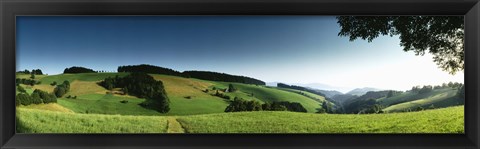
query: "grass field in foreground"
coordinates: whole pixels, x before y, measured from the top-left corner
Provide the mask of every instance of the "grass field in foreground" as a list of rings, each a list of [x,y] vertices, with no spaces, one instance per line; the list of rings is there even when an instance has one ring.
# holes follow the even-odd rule
[[[21,133],[25,132],[29,133],[33,132],[42,133],[159,133],[170,132],[173,130],[168,130],[168,121],[174,122],[178,121],[181,127],[174,123],[175,132],[184,131],[187,133],[464,133],[464,107],[461,106],[415,112],[382,114],[366,114],[362,115],[350,114],[322,114],[269,111],[257,112],[245,112],[182,116],[131,116],[109,115],[66,113],[32,109],[27,109],[23,107],[17,108],[17,130]]]
[[[130,116],[110,115],[88,114],[81,114],[47,111],[43,110],[22,108],[17,108],[17,132],[22,133],[164,133],[167,129],[167,117],[163,117],[157,116],[158,117],[146,116]]]
[[[464,133],[464,111],[462,106],[448,108],[416,112],[385,114],[367,114],[363,115],[349,114],[317,114],[305,113],[283,112],[246,112],[222,114],[216,114],[179,117],[178,120],[189,133]]]

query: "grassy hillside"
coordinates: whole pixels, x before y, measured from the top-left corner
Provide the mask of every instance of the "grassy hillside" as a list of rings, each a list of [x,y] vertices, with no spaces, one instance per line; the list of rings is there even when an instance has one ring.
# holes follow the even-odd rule
[[[73,82],[74,80],[85,81],[94,81],[94,82],[102,80],[105,78],[110,77],[115,77],[115,75],[124,76],[125,76],[129,73],[80,73],[78,74],[68,74],[50,75],[42,78],[39,80],[43,83],[41,84],[50,84],[55,81],[59,84],[61,84],[64,80],[68,80],[69,82]]]
[[[167,131],[167,117],[138,116],[129,116],[109,115],[87,114],[80,114],[60,112],[56,112],[34,109],[21,108],[17,108],[17,132],[24,133],[162,133]]]
[[[321,107],[319,102],[307,97],[293,92],[287,91],[274,87],[269,87],[257,85],[245,84],[238,83],[220,82],[210,82],[217,88],[223,89],[227,88],[230,83],[239,90],[233,93],[225,93],[232,97],[237,96],[249,100],[258,100],[264,102],[282,101],[297,102],[301,104],[308,111],[306,112],[312,113],[317,111],[317,108]],[[249,96],[252,94],[253,92],[253,96]]]
[[[463,103],[463,99],[460,98],[456,96],[457,90],[450,89],[446,89],[444,92],[430,93],[432,94],[425,95],[421,95],[422,97],[415,100],[398,104],[393,105],[388,107],[382,110],[389,112],[400,112],[409,109],[413,110],[417,108],[417,107],[421,107],[426,108],[432,105],[436,108],[443,107],[447,107],[457,105],[459,105]]]
[[[385,106],[389,106],[395,104],[417,100],[427,98],[448,92],[448,94],[452,94],[457,92],[457,89],[447,88],[445,89],[436,89],[431,92],[420,94],[409,92],[404,92],[400,94],[396,95],[392,97],[386,98],[382,98],[376,100],[381,104]]]
[[[82,114],[58,112],[54,112],[23,107],[17,108],[17,116],[18,132],[25,133],[35,132],[46,133],[156,133],[170,132],[203,133],[464,133],[464,107],[460,106],[447,108],[415,112],[383,114],[367,114],[363,115],[349,114],[340,115],[336,114],[320,114],[270,111],[227,113],[184,116],[128,116],[112,115]]]
[[[166,115],[188,115],[195,114],[218,113],[223,113],[228,104],[228,102],[221,98],[202,92],[213,84],[210,83],[193,79],[164,75],[151,75],[157,80],[161,80],[165,87],[168,96],[170,100],[170,105],[171,111]]]
[[[57,99],[57,103],[62,106],[72,110],[77,113],[85,113],[106,114],[110,114],[131,115],[160,115],[160,113],[154,110],[147,109],[138,105],[146,99],[133,98],[129,97],[120,97],[109,94],[87,94],[85,95],[80,95],[75,99],[61,98]],[[127,100],[129,103],[121,103],[122,100]]]
[[[129,115],[188,115],[218,113],[223,113],[229,103],[229,101],[213,95],[215,92],[211,90],[214,87],[221,89],[225,88],[231,83],[221,82],[207,81],[196,79],[165,75],[151,74],[157,80],[161,80],[165,87],[167,94],[170,99],[170,112],[166,114],[162,114],[152,110],[146,109],[138,105],[145,100],[126,95],[108,94],[106,89],[96,83],[107,77],[113,77],[118,74],[120,76],[124,76],[128,73],[82,73],[80,74],[65,74],[45,76],[40,79],[41,84],[31,87],[27,86],[26,88],[39,89],[52,92],[55,86],[48,85],[55,81],[60,84],[65,80],[71,81],[71,89],[64,97],[69,96],[77,96],[77,99],[59,98],[58,104],[78,113],[114,114]],[[249,100],[255,100],[263,102],[282,101],[299,102],[306,108],[308,112],[316,112],[316,108],[320,108],[320,103],[308,97],[295,93],[274,88],[268,88],[264,86],[250,85],[238,83],[232,83],[239,90],[235,92],[227,93],[232,99],[237,96]],[[311,96],[323,101],[323,97],[312,94]],[[123,100],[127,100],[129,103],[119,103]],[[211,92],[203,92],[208,88]]]
[[[26,106],[20,106],[20,108],[34,109],[50,111],[54,111],[68,113],[74,113],[73,111],[60,105],[56,103],[50,103],[48,104],[33,104]]]
[[[285,112],[246,112],[223,114],[218,114],[202,115],[179,117],[178,121],[182,123],[187,132],[194,133],[464,133],[464,115],[463,106],[448,108],[417,112],[384,114],[367,114],[363,115],[349,114],[318,114]]]
[[[305,91],[295,90],[296,89],[282,88],[276,88],[278,89],[287,91],[299,94],[307,97],[315,100],[319,102],[324,102],[326,101],[325,97],[315,94]]]

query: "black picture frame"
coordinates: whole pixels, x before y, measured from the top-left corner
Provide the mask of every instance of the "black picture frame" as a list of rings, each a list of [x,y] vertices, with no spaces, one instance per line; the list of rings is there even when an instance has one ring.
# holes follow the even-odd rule
[[[0,43],[1,47],[0,54],[0,143],[1,149],[20,148],[183,148],[313,148],[391,148],[474,149],[479,148],[480,139],[479,100],[479,68],[478,70],[480,43],[480,5],[479,0],[0,0]],[[465,15],[465,83],[466,87],[465,120],[465,134],[322,134],[15,134],[15,107],[14,102],[15,94],[15,17],[19,15]]]

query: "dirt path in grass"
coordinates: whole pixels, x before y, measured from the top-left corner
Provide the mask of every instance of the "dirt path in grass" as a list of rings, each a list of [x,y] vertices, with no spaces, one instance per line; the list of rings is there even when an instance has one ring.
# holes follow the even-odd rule
[[[167,133],[185,133],[185,131],[182,126],[176,119],[175,117],[169,117],[167,120],[168,125],[167,126]]]

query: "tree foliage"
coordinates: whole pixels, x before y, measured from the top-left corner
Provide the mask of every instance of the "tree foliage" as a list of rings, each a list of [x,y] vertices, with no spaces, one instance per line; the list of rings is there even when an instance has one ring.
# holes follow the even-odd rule
[[[18,91],[22,93],[26,93],[26,91],[22,86],[18,85],[17,88]]]
[[[284,111],[303,112],[307,112],[307,111],[300,103],[294,102],[286,102],[288,101],[266,103],[262,104],[260,102],[252,100],[250,101],[245,100],[241,98],[235,97],[233,101],[229,104],[225,110],[225,112],[231,112],[252,111]]]
[[[244,76],[240,76],[232,75],[224,73],[213,72],[205,71],[185,71],[183,72],[184,76],[194,78],[205,80],[215,81],[232,82],[248,84],[263,85],[267,84],[266,83],[260,80]]]
[[[38,69],[33,69],[31,72],[31,74],[39,75],[43,75],[43,74],[42,70]]]
[[[36,84],[40,84],[40,82],[33,79],[28,79],[24,78],[20,79],[21,78],[16,78],[16,83],[17,85],[22,84],[34,86]]]
[[[17,73],[29,74],[32,73],[28,70],[26,69],[22,71],[17,71]]]
[[[376,100],[376,99],[384,97],[386,97],[390,91],[370,91],[365,94],[356,98],[348,100],[344,104],[345,113],[355,113],[353,114],[360,113],[367,113],[369,112],[364,112],[371,108],[376,104],[378,104]]]
[[[226,92],[235,92],[237,89],[232,85],[234,84],[229,84],[228,89],[227,87]]]
[[[417,55],[423,55],[427,52],[433,55],[433,60],[441,69],[450,73],[451,74],[464,70],[464,20],[463,16],[338,16],[337,21],[342,30],[337,34],[340,36],[348,36],[351,42],[359,38],[371,42],[380,35],[399,36],[401,45],[404,51],[412,51]]]
[[[19,105],[28,105],[32,104],[51,103],[56,103],[57,101],[56,96],[50,93],[37,89],[35,89],[33,93],[30,95],[29,95],[26,93],[20,93],[16,95],[16,99],[15,99],[17,107]]]
[[[21,105],[28,105],[32,104],[31,96],[27,95],[29,94],[23,93],[18,94],[16,96],[16,100],[18,100]]]
[[[170,110],[169,105],[169,99],[165,90],[162,82],[156,80],[148,74],[139,72],[135,72],[128,75],[124,77],[115,76],[114,78],[110,77],[106,78],[98,84],[109,90],[115,88],[121,88],[129,94],[141,98],[146,98],[147,100],[141,104],[142,106],[156,110],[162,113],[166,113]]]
[[[62,83],[63,84],[57,85],[54,89],[54,93],[56,97],[61,97],[66,94],[66,93],[70,91],[70,82],[66,80]]]
[[[119,66],[117,70],[119,72],[140,72],[154,74],[161,74],[177,76],[183,76],[183,74],[181,72],[168,68],[161,67],[152,65],[142,64],[140,65],[135,65]]]
[[[74,67],[66,68],[64,71],[64,73],[95,73],[97,72],[93,70],[88,68],[83,67],[73,66]]]
[[[38,94],[41,99],[42,99],[43,103],[56,103],[57,101],[56,97],[57,98],[53,93],[48,93],[48,92],[37,89],[36,88],[32,94],[32,98],[33,96],[33,94]]]
[[[39,93],[38,92],[34,92],[31,94],[32,104],[38,104],[43,103],[42,98],[41,98]]]
[[[161,74],[177,76],[190,78],[194,78],[213,81],[234,82],[240,83],[251,84],[261,85],[265,85],[266,83],[260,80],[243,76],[237,76],[223,73],[204,71],[193,71],[195,70],[181,72],[168,68],[144,64],[140,64],[142,65],[135,65],[119,66],[117,70],[119,72],[138,72],[154,74]]]

